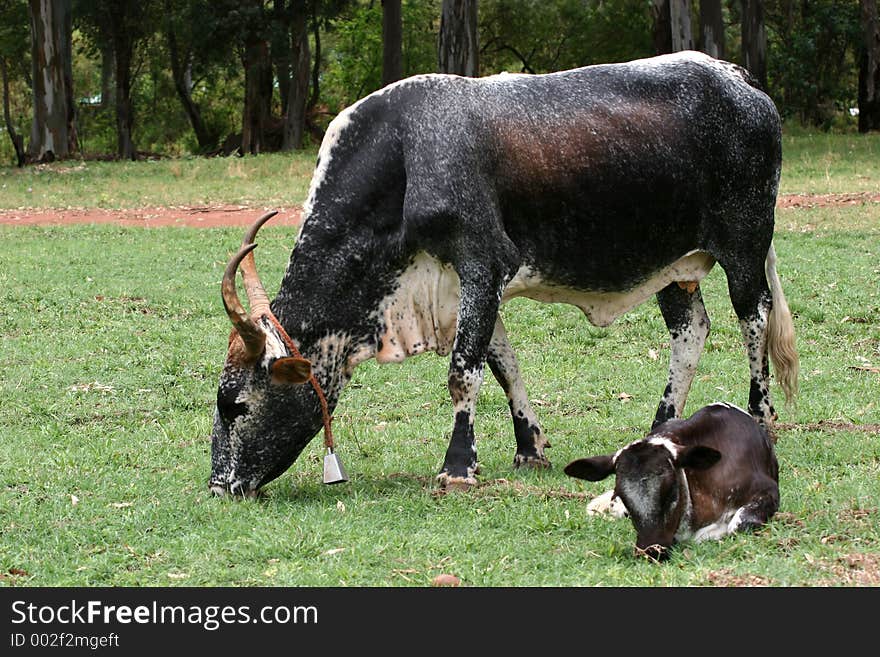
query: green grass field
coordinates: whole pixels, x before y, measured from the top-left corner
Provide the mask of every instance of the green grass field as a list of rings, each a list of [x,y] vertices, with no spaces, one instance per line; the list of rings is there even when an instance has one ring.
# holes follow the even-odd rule
[[[561,469],[572,458],[611,451],[647,431],[665,381],[668,352],[666,329],[652,300],[603,330],[589,325],[575,308],[515,300],[502,310],[529,392],[551,442],[551,471],[525,472],[511,469],[515,446],[504,394],[490,376],[483,387],[476,425],[482,486],[466,494],[438,495],[433,485],[452,429],[444,359],[427,354],[398,365],[363,364],[335,412],[338,452],[352,480],[339,486],[322,485],[320,438],[257,500],[213,499],[207,492],[213,402],[229,329],[218,295],[225,260],[241,241],[239,229],[0,226],[5,249],[0,275],[0,585],[35,586],[427,586],[437,573],[455,573],[465,586],[844,586],[880,583],[880,203],[778,211],[776,243],[781,278],[795,319],[801,362],[801,395],[795,408],[784,408],[778,387],[781,510],[771,523],[757,533],[684,546],[660,566],[633,557],[634,531],[629,522],[586,516],[586,502],[609,485],[568,479]],[[293,204],[303,201],[315,153],[227,160],[62,164],[37,170],[0,169],[1,207],[119,207],[200,203]],[[880,136],[800,135],[786,138],[782,192],[820,193],[880,190]],[[718,399],[745,406],[748,389],[746,360],[721,269],[715,268],[702,288],[713,327],[686,412]],[[277,289],[296,231],[269,225],[261,232],[258,266],[270,293]]]

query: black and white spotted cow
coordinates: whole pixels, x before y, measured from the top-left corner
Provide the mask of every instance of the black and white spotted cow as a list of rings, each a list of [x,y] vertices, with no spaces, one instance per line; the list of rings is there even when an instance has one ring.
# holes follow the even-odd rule
[[[565,473],[575,478],[597,481],[616,474],[614,489],[592,500],[588,507],[590,513],[608,512],[617,517],[629,516],[637,532],[636,552],[658,561],[666,559],[673,544],[689,540],[718,539],[734,532],[753,529],[766,523],[779,508],[778,463],[768,432],[741,408],[719,402],[703,408],[686,420],[671,419],[655,427],[646,437],[628,444],[613,454],[574,460],[566,466]]]
[[[467,487],[476,483],[475,406],[486,362],[507,394],[516,441],[515,466],[547,467],[546,440],[530,403],[498,310],[504,302],[516,296],[577,305],[591,322],[602,327],[655,294],[671,336],[669,376],[654,423],[680,416],[710,327],[698,285],[717,261],[724,270],[746,344],[750,374],[749,411],[767,424],[776,416],[770,398],[768,352],[786,397],[795,393],[797,370],[792,323],[776,270],[773,245],[774,209],[781,164],[780,120],[772,100],[754,87],[744,69],[692,51],[622,64],[601,65],[544,75],[499,75],[478,79],[435,74],[412,77],[375,92],[345,110],[328,126],[304,209],[304,221],[277,296],[270,302],[256,273],[252,252],[258,221],[230,262],[223,284],[223,301],[234,327],[219,385],[213,431],[211,490],[249,495],[287,469],[322,426],[321,401],[315,385],[303,385],[312,373],[332,410],[357,365],[371,358],[388,364],[428,350],[451,355],[448,377],[455,421],[438,481],[445,488]],[[235,270],[240,267],[251,308],[246,312],[235,291]]]

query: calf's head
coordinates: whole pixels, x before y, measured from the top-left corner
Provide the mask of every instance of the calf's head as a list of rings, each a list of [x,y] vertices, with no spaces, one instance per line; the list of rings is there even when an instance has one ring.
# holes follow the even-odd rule
[[[284,472],[295,460],[321,426],[320,404],[312,386],[303,384],[309,381],[311,370],[309,361],[291,353],[290,340],[270,309],[269,300],[257,274],[252,252],[256,245],[253,241],[259,228],[276,213],[272,212],[260,218],[246,234],[241,249],[229,261],[222,282],[222,297],[225,309],[233,325],[225,363],[220,378],[213,424],[210,490],[217,495],[229,493],[253,497],[259,488]],[[246,312],[236,292],[235,276],[240,268],[250,308]]]
[[[616,475],[614,495],[621,500],[637,532],[636,553],[657,561],[668,559],[668,549],[674,544],[676,532],[691,503],[684,469],[706,469],[715,464],[722,456],[717,450],[703,446],[680,446],[665,438],[653,436],[629,444],[614,455],[604,455],[574,460],[565,467],[564,472],[571,477],[593,481],[602,480],[612,474]]]

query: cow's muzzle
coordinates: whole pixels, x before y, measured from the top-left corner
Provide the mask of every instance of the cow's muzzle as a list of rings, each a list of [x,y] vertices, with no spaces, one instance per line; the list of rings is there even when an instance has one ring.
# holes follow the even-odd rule
[[[654,562],[662,562],[668,560],[669,556],[669,547],[654,543],[643,547],[636,546],[634,549],[635,556],[642,557]]]
[[[241,480],[229,483],[213,482],[209,483],[209,491],[216,497],[223,497],[227,495],[244,498],[257,498],[260,494],[259,489],[249,489]]]

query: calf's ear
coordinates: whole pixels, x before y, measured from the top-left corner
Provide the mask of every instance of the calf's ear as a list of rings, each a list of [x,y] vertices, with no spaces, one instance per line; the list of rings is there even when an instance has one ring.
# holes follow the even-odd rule
[[[278,359],[271,364],[271,379],[273,383],[280,384],[302,384],[309,380],[311,373],[311,363],[306,359],[294,357],[284,357]]]
[[[698,470],[708,469],[720,460],[722,455],[719,451],[706,446],[697,445],[683,448],[679,451],[676,458],[676,462],[677,466]]]
[[[592,481],[599,481],[606,478],[615,471],[614,461],[612,457],[607,455],[578,459],[570,462],[564,469],[565,474],[572,477]]]

